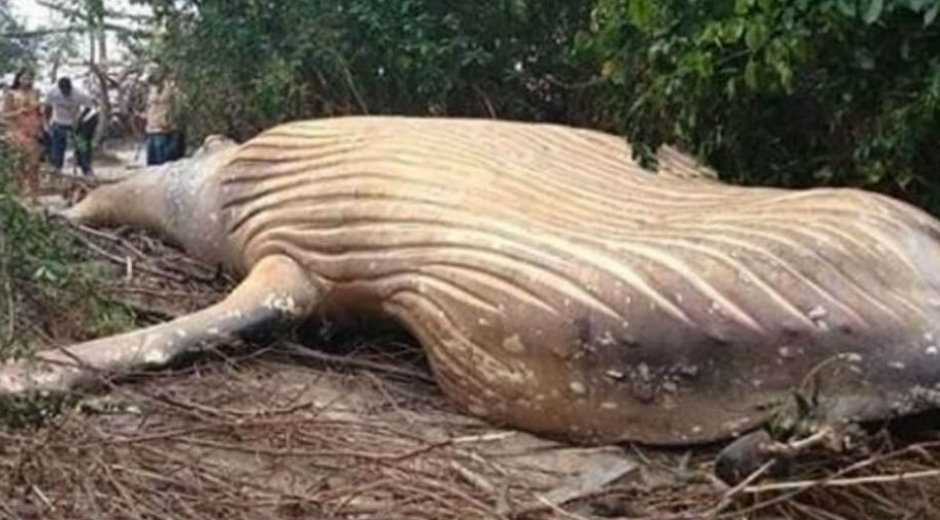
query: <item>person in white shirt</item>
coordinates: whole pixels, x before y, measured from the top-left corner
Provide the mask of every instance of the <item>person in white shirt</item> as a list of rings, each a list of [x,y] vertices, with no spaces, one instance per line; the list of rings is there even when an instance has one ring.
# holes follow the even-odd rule
[[[50,90],[45,97],[46,117],[50,125],[49,160],[57,170],[61,171],[70,136],[74,138],[74,130],[78,126],[80,114],[83,108],[93,109],[96,105],[95,101],[88,95],[73,88],[70,78],[64,76],[58,80],[57,86]],[[89,175],[91,171],[91,154],[86,150],[79,150],[80,147],[90,147],[90,143],[81,143],[76,149],[76,160],[83,174]]]

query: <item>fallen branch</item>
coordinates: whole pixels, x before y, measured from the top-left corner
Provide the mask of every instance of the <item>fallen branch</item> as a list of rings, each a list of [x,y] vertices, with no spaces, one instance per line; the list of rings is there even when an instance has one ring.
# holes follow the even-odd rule
[[[77,239],[83,243],[87,247],[96,253],[126,269],[126,257],[121,257],[107,251],[82,235],[76,234]],[[144,265],[139,265],[137,268],[138,271],[143,272],[157,276],[165,277],[180,283],[186,281],[186,276],[158,269]]]
[[[400,367],[394,365],[376,362],[357,358],[350,356],[345,356],[333,355],[311,349],[289,341],[282,342],[290,355],[330,363],[380,372],[393,375],[401,376],[429,383],[434,383],[435,381],[432,377],[425,373]]]
[[[927,478],[940,477],[940,469],[885,475],[876,475],[850,478],[807,480],[803,481],[771,483],[745,487],[743,493],[758,494],[773,491],[782,491],[815,487],[840,487],[884,483],[897,483],[909,480],[914,480]]]

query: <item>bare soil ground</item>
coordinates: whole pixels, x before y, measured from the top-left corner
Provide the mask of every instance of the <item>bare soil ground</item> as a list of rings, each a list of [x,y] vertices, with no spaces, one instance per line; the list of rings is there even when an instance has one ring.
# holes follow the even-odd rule
[[[0,425],[0,518],[19,519],[380,519],[809,518],[832,519],[893,518],[940,518],[940,429],[934,419],[873,430],[853,449],[840,453],[821,447],[798,460],[788,473],[772,477],[760,475],[732,489],[713,477],[714,446],[687,450],[658,450],[640,446],[577,447],[492,425],[459,413],[438,390],[418,348],[405,337],[371,331],[326,333],[330,328],[314,322],[306,339],[288,338],[269,345],[222,345],[170,369],[103,383],[103,391],[73,397],[37,425]],[[164,320],[198,309],[222,297],[233,283],[150,236],[126,230],[96,230],[72,229],[93,259],[105,265],[107,298],[124,303],[143,323]],[[46,204],[64,204],[61,194],[75,189],[74,182],[56,179]],[[98,168],[99,175],[114,178],[130,171],[124,158]],[[24,321],[43,312],[38,308],[19,313]]]

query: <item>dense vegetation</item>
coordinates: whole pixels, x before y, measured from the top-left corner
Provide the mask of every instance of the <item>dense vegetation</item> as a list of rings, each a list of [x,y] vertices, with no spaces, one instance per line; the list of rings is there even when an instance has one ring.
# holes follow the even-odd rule
[[[199,126],[243,137],[278,121],[302,117],[354,113],[409,113],[513,117],[535,120],[577,120],[591,117],[560,84],[591,75],[591,65],[573,58],[574,39],[590,16],[590,2],[562,0],[459,2],[435,0],[260,2],[209,1],[199,2],[199,10],[169,8],[171,2],[153,2],[167,29],[155,48],[157,56],[172,66],[191,97],[185,113]]]
[[[24,42],[4,36],[6,35],[21,30],[20,24],[13,18],[8,0],[0,0],[0,36],[0,69],[0,73],[8,71],[20,61],[29,52]]]
[[[646,142],[679,141],[706,156],[727,178],[756,183],[799,185],[833,183],[866,186],[909,197],[940,211],[940,180],[935,171],[940,162],[940,19],[940,0],[729,0],[713,2],[692,2],[676,0],[599,0],[594,16],[596,27],[584,43],[600,61],[620,128],[632,138]]]
[[[101,275],[102,266],[89,260],[74,237],[64,225],[49,218],[28,211],[14,200],[12,179],[17,157],[0,143],[0,361],[26,353],[36,343],[48,344],[63,340],[70,341],[88,339],[125,330],[134,324],[134,318],[127,308],[102,296],[101,290],[105,277]]]

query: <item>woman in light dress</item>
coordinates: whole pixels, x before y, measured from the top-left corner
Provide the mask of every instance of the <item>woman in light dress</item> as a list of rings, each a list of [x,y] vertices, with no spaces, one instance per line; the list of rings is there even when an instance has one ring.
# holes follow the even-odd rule
[[[42,107],[38,91],[33,87],[34,75],[31,70],[21,69],[16,75],[10,88],[4,93],[0,113],[0,135],[18,155],[16,182],[20,194],[29,198],[32,203],[36,203],[39,192],[42,149],[39,139],[42,131],[43,121]]]

